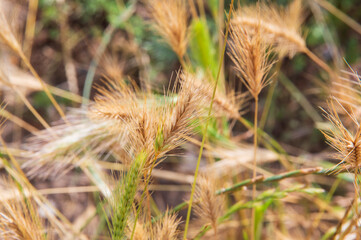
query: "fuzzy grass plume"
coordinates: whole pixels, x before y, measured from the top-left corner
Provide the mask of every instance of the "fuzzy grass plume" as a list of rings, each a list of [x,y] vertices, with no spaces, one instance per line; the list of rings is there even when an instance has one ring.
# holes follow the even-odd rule
[[[199,217],[201,221],[211,225],[214,231],[214,235],[217,236],[217,222],[218,218],[222,216],[223,206],[224,200],[222,196],[216,196],[216,192],[217,188],[216,183],[214,178],[207,177],[204,175],[199,178],[196,189],[195,196],[196,201],[200,203],[195,205],[194,210],[195,210],[195,214]]]
[[[6,180],[5,183],[7,187],[11,186],[11,191],[14,196],[14,198],[7,200],[0,200],[0,238],[2,239],[21,240],[25,239],[40,240],[45,240],[47,239],[43,228],[42,223],[33,200],[27,197],[20,193],[12,180]]]
[[[301,32],[301,27],[304,16],[302,4],[301,0],[293,0],[285,9],[275,4],[262,2],[256,5],[242,6],[235,14],[235,16],[232,20],[232,25],[236,25],[243,28],[250,33],[257,34],[257,31],[262,32],[262,40],[275,47],[275,49],[281,56],[286,55],[293,57],[298,52],[302,52],[306,49],[306,44]]]
[[[174,0],[170,1],[166,0],[146,0],[146,3],[150,11],[152,18],[154,22],[154,26],[157,31],[165,40],[171,47],[181,61],[182,60],[187,48],[188,36],[188,28],[187,24],[188,12],[185,0]]]

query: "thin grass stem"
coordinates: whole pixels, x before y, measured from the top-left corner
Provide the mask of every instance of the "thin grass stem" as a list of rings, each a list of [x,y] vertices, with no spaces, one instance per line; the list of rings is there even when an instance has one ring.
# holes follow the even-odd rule
[[[212,109],[218,83],[223,63],[224,56],[226,48],[226,44],[228,36],[229,30],[230,21],[233,9],[233,4],[234,0],[231,0],[230,8],[227,21],[226,32],[224,40],[223,49],[218,69],[217,76],[215,84],[213,91],[210,105],[203,134],[202,141],[199,153],[195,172],[194,176],[194,180],[192,184],[192,188],[189,203],[187,214],[186,222],[184,232],[183,239],[185,240],[187,237],[187,235],[189,224],[193,199],[195,191],[196,183],[197,178],[199,169],[200,162],[202,155],[208,128],[210,116],[211,116]]]
[[[275,70],[274,71],[276,75],[272,77],[275,79],[271,82],[270,87],[268,91],[264,107],[261,118],[259,124],[259,128],[263,130],[267,121],[267,119],[272,102],[273,97],[276,87],[278,81],[277,80],[278,74],[280,71],[282,65],[283,59],[282,57],[280,60],[276,62]]]
[[[257,140],[258,133],[257,128],[258,130],[258,96],[256,96],[255,99],[255,104],[254,123],[254,141],[253,145],[254,149],[253,154],[253,177],[255,180],[257,172],[256,174],[257,163],[256,161],[257,155],[257,148],[258,144]],[[251,239],[254,240],[255,238],[255,208],[252,208],[252,212],[251,235]],[[254,201],[256,197],[256,186],[257,185],[253,184],[252,189],[252,200]]]
[[[326,63],[311,51],[307,48],[304,48],[303,51],[307,56],[319,66],[323,69],[332,77],[333,77],[335,73],[334,72]]]

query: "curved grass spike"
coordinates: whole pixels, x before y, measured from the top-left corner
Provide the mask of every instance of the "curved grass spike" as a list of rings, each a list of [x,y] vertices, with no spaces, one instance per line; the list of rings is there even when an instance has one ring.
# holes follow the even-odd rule
[[[128,220],[137,190],[140,180],[141,180],[143,167],[146,163],[147,155],[142,151],[134,160],[129,170],[120,182],[113,194],[114,194],[110,201],[110,205],[112,209],[111,218],[111,226],[109,226],[111,231],[112,239],[117,240],[125,238],[125,230],[128,222]]]
[[[212,110],[213,105],[213,101],[215,97],[217,87],[223,63],[224,56],[226,48],[226,44],[228,36],[229,31],[230,21],[233,9],[233,6],[234,0],[231,0],[230,6],[230,10],[228,15],[226,31],[223,47],[223,49],[219,65],[216,81],[214,88],[207,119],[206,122],[204,129],[202,141],[198,157],[197,164],[194,176],[194,181],[193,181],[191,194],[188,206],[187,216],[185,226],[183,238],[185,240],[187,237],[187,235],[189,224],[193,199],[195,191],[196,183],[197,178],[199,169],[200,162],[204,147],[209,120]]]

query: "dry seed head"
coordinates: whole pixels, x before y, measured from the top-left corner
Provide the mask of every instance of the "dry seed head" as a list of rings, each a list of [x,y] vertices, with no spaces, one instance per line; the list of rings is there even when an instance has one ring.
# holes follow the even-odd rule
[[[216,234],[217,230],[217,219],[222,216],[223,206],[223,201],[222,196],[216,196],[215,193],[217,189],[216,183],[214,178],[211,178],[203,174],[199,179],[197,183],[195,194],[195,199],[199,201],[199,204],[195,205],[194,210],[197,216],[203,221],[212,225],[212,227]]]
[[[180,59],[184,56],[187,46],[188,36],[187,17],[188,17],[186,5],[186,1],[182,0],[174,0],[170,1],[166,0],[145,0],[153,19],[155,27],[158,32],[172,48],[175,53],[177,54]]]
[[[136,225],[135,226],[133,239],[136,240],[149,240],[150,233],[148,228],[146,226],[143,221],[139,220],[138,220]],[[133,231],[134,221],[130,220],[128,221],[128,225],[126,233],[128,239],[131,239],[132,231]]]
[[[174,240],[178,239],[179,230],[178,232],[177,229],[180,223],[180,221],[175,214],[170,214],[168,210],[164,213],[164,217],[161,220],[156,223],[155,227],[154,240]]]
[[[32,137],[22,146],[29,151],[23,157],[28,160],[22,166],[26,171],[28,176],[45,178],[55,176],[60,176],[66,173],[74,167],[81,165],[84,161],[88,161],[92,159],[96,156],[102,159],[103,152],[111,152],[118,155],[124,156],[124,148],[129,130],[126,125],[120,121],[109,119],[91,119],[87,116],[88,112],[74,110],[74,112],[68,115],[69,124],[62,123],[62,124],[52,127],[53,134],[46,130],[40,131],[37,135]]]
[[[331,79],[330,95],[334,96],[344,106],[346,110],[354,112],[358,117],[361,116],[361,107],[360,109],[361,101],[361,83],[360,76],[355,72],[351,69],[352,72],[346,71],[341,71],[340,75],[336,77]],[[345,126],[349,126],[347,122],[344,122]],[[340,111],[339,114],[344,114],[344,111]]]
[[[287,55],[292,58],[297,52],[301,52],[305,50],[306,46],[304,38],[301,32],[301,27],[304,17],[301,0],[295,0],[285,8],[269,3],[263,2],[255,5],[243,6],[236,12],[231,22],[232,25],[237,25],[243,28],[252,34],[257,32],[259,27],[262,34],[262,40],[275,47],[275,50],[282,56]]]
[[[35,205],[30,199],[24,199],[23,195],[16,190],[14,190],[16,195],[20,198],[0,202],[0,239],[4,239],[21,240],[25,239],[40,240],[45,240],[45,235],[44,237],[42,223],[38,214],[36,210]],[[6,185],[9,186],[10,185],[13,189],[17,189],[12,181],[6,181]]]
[[[269,48],[262,40],[260,25],[256,26],[252,34],[245,28],[244,28],[239,24],[231,24],[231,30],[230,34],[231,38],[230,45],[230,50],[228,53],[235,65],[236,69],[240,75],[241,79],[248,89],[253,97],[257,98],[262,89],[269,83],[269,78],[266,78],[273,63],[269,59]]]
[[[218,114],[221,116],[225,116],[236,119],[240,117],[240,111],[244,104],[247,95],[236,93],[230,89],[227,95],[217,90],[213,102],[213,107],[214,113],[217,118]],[[204,77],[193,76],[189,73],[185,73],[183,74],[194,79],[193,82],[194,88],[199,90],[198,91],[205,97],[207,101],[206,105],[209,105],[209,103],[212,99],[213,92],[213,88],[210,83],[203,78]]]
[[[337,157],[340,161],[342,168],[359,171],[361,164],[361,127],[359,122],[353,113],[349,113],[337,99],[333,98],[328,102],[329,108],[329,112],[324,111],[326,117],[331,123],[333,128],[328,131],[322,131],[327,141],[338,153]],[[341,108],[345,112],[347,116],[354,124],[353,129],[349,129],[345,127],[342,121],[339,116],[337,108]]]

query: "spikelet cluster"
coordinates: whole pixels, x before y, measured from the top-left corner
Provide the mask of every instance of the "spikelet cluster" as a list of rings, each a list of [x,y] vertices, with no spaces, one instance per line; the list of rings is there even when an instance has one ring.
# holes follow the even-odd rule
[[[304,18],[302,4],[301,0],[294,0],[285,8],[269,3],[262,2],[256,5],[242,6],[236,13],[231,22],[233,25],[237,25],[245,29],[250,33],[257,33],[257,31],[261,31],[262,35],[262,40],[275,47],[275,49],[281,56],[286,55],[293,57],[297,52],[301,52],[305,50],[306,46],[304,38],[301,32],[301,26]]]
[[[135,240],[149,240],[149,239],[151,235],[151,231],[149,231],[149,227],[144,223],[144,221],[138,219],[137,223],[135,226],[133,238]],[[129,220],[127,229],[126,234],[127,239],[131,239],[133,230],[134,222],[135,221]]]
[[[208,177],[204,175],[199,178],[197,184],[195,194],[195,199],[200,203],[194,206],[194,210],[197,216],[204,222],[211,225],[214,230],[215,234],[217,233],[217,222],[218,218],[222,216],[223,206],[223,200],[222,196],[217,196],[215,195],[217,188],[217,186],[214,178]]]
[[[75,166],[96,157],[100,158],[107,152],[119,157],[121,161],[126,163],[137,157],[140,152],[145,152],[147,157],[146,165],[150,165],[153,158],[161,159],[166,153],[180,145],[184,140],[184,136],[190,134],[196,120],[203,116],[205,104],[207,100],[202,93],[209,90],[194,87],[195,79],[189,75],[184,74],[177,78],[180,85],[180,89],[175,100],[168,94],[162,102],[153,95],[142,94],[127,86],[122,81],[110,82],[104,88],[98,88],[99,94],[95,99],[95,103],[90,105],[88,111],[80,110],[67,117],[70,124],[61,124],[52,128],[52,132],[42,131],[28,141],[24,148],[30,150],[25,157],[30,160],[25,162],[23,166],[30,176],[39,176],[43,177],[58,176]]]
[[[178,239],[179,232],[177,229],[180,223],[180,221],[175,214],[170,214],[168,210],[164,213],[164,217],[161,220],[156,223],[155,228],[154,235],[154,240],[174,240]]]
[[[186,6],[186,1],[182,0],[174,0],[170,1],[166,0],[146,0],[146,3],[151,13],[155,28],[159,34],[163,37],[180,59],[183,58],[187,48],[188,36],[188,28],[187,24],[188,12]]]
[[[231,24],[231,30],[230,34],[231,38],[230,44],[230,50],[228,53],[235,65],[236,70],[240,75],[241,79],[248,89],[253,97],[257,98],[262,89],[269,83],[270,78],[266,78],[270,69],[273,64],[273,62],[269,60],[269,53],[270,53],[268,45],[262,40],[263,36],[260,24],[256,25],[252,34],[249,29],[245,28],[240,24]]]
[[[140,153],[134,160],[127,173],[122,177],[118,187],[117,186],[114,192],[113,191],[113,196],[110,200],[110,204],[112,209],[111,214],[111,228],[112,239],[123,239],[126,234],[126,228],[129,220],[129,216],[139,184],[141,180],[144,165],[146,160],[146,156],[144,153]]]
[[[18,193],[16,189],[13,196],[19,196],[19,199],[13,199],[0,202],[0,239],[22,240],[24,239],[41,240],[45,240],[44,230],[42,226],[42,222],[39,216],[34,204],[31,199],[25,198],[20,194],[14,194]],[[14,190],[16,185],[11,181],[6,181],[7,186],[11,185]]]
[[[23,157],[28,160],[22,166],[26,171],[29,177],[37,177],[41,178],[54,177],[58,177],[66,173],[75,166],[79,166],[86,161],[89,161],[95,158],[102,159],[102,155],[106,150],[118,156],[122,156],[122,161],[127,162],[128,160],[123,148],[125,142],[128,134],[127,126],[121,122],[110,119],[97,119],[88,117],[88,113],[82,110],[74,110],[68,117],[69,124],[62,123],[56,126],[52,127],[52,131],[43,130],[39,132],[34,136],[28,139],[23,148],[28,150]]]
[[[329,101],[329,112],[324,111],[326,117],[332,125],[333,128],[328,131],[322,131],[327,141],[338,153],[336,157],[340,160],[339,167],[340,165],[340,169],[335,171],[346,170],[353,171],[356,173],[358,173],[361,166],[361,128],[360,123],[357,118],[354,114],[347,111],[339,101],[338,99],[334,98]],[[345,112],[347,118],[353,121],[353,127],[346,128],[338,113],[340,110]]]

